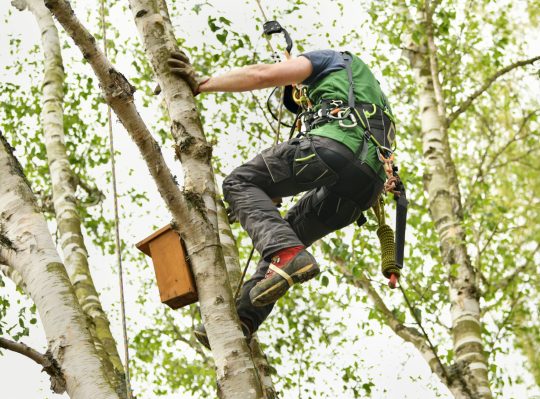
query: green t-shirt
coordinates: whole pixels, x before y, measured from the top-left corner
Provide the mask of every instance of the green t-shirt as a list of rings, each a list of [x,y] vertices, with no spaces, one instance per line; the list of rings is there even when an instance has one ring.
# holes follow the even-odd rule
[[[308,86],[308,95],[313,104],[319,104],[321,99],[341,100],[348,104],[349,83],[348,76],[342,54],[332,50],[323,50],[301,54],[312,62],[313,72],[303,83]],[[378,82],[367,65],[357,57],[352,55],[352,72],[355,89],[355,99],[357,104],[362,103],[374,104],[392,114],[385,95],[382,91]],[[327,137],[342,143],[356,153],[363,140],[364,129],[360,126],[353,128],[343,128],[339,125],[339,121],[333,121],[311,130],[309,134]],[[368,145],[368,152],[364,162],[376,172],[382,180],[387,180],[382,163],[378,158],[375,145],[369,140]],[[348,119],[345,123],[352,123]]]

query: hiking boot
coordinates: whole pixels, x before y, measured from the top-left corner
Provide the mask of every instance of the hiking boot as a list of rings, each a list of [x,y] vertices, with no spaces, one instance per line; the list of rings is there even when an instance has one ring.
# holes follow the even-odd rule
[[[206,331],[203,324],[199,324],[193,328],[193,332],[195,336],[199,343],[208,349],[211,349]],[[249,343],[252,334],[250,329],[247,323],[241,320],[241,327],[244,334]]]
[[[279,265],[279,259],[273,258],[265,278],[257,283],[251,290],[249,294],[251,301],[254,306],[264,306],[276,302],[293,284],[307,281],[319,274],[320,270],[315,258],[307,251],[302,249],[291,259],[283,265]]]

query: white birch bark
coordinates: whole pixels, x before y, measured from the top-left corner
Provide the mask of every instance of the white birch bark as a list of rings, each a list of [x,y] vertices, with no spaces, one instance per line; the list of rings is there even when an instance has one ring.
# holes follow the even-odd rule
[[[240,284],[243,284],[242,277],[243,268],[240,263],[240,259],[238,249],[228,219],[225,207],[221,200],[217,200],[219,236],[222,247],[229,280],[233,294],[235,294]],[[274,399],[278,397],[271,376],[271,368],[258,340],[256,332],[252,337],[250,344],[251,353],[253,361],[258,372],[263,391],[264,399]]]
[[[430,49],[424,46],[413,49],[410,59],[411,66],[415,74],[419,92],[419,105],[425,169],[424,178],[424,187],[428,194],[429,210],[440,240],[443,263],[449,274],[453,342],[456,366],[453,370],[456,378],[462,382],[463,391],[459,397],[488,399],[492,397],[488,377],[488,364],[483,348],[480,317],[479,293],[475,284],[476,280],[475,272],[467,252],[461,200],[455,165],[453,161],[447,135],[445,110],[436,97],[443,98],[438,79],[439,74],[435,67],[436,48],[432,37],[425,40]],[[420,14],[421,20],[428,26],[429,22],[425,14]]]
[[[0,256],[20,275],[28,293],[36,305],[47,338],[49,350],[61,369],[65,378],[67,393],[73,399],[119,399],[103,371],[102,365],[95,349],[92,337],[88,331],[84,314],[81,309],[58,253],[53,242],[43,215],[38,213],[34,195],[31,191],[20,166],[12,154],[12,149],[0,134]]]
[[[126,386],[123,382],[124,372],[115,341],[110,330],[108,317],[103,310],[89,269],[88,256],[81,229],[81,222],[77,207],[78,201],[75,193],[77,180],[70,167],[64,137],[63,114],[63,96],[64,72],[58,32],[50,12],[45,6],[42,0],[17,0],[21,3],[25,3],[33,14],[41,31],[42,45],[44,57],[44,75],[41,119],[52,184],[53,202],[58,229],[58,237],[63,253],[65,267],[82,309],[88,317],[88,326],[95,339],[96,349],[113,383],[121,391]]]
[[[204,167],[201,174],[195,170],[196,176],[202,176],[201,180],[193,180],[193,176],[186,178],[186,189],[183,194],[179,189],[159,150],[159,146],[151,135],[133,104],[133,88],[123,75],[118,73],[95,44],[95,39],[79,22],[69,4],[64,0],[45,0],[45,4],[53,13],[79,47],[99,79],[105,98],[137,145],[163,198],[177,223],[176,228],[184,239],[192,264],[201,306],[201,312],[215,359],[219,393],[224,398],[261,398],[261,387],[235,312],[231,305],[232,297],[217,231],[217,219],[212,174]],[[141,23],[152,28],[142,36],[152,43],[146,46],[157,73],[161,86],[166,97],[174,129],[185,133],[180,150],[192,158],[191,165],[202,166],[208,162],[211,152],[204,139],[189,87],[183,82],[172,77],[164,68],[165,60],[173,48],[172,36],[159,13],[138,9],[131,5],[137,21],[141,17]]]

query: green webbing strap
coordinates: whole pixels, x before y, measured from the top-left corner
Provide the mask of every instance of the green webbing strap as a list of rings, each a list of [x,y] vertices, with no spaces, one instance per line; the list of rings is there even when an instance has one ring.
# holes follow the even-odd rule
[[[369,123],[365,117],[365,115],[361,115],[355,107],[355,103],[354,84],[352,72],[352,55],[348,52],[341,53],[342,54],[346,69],[349,83],[348,104],[349,107],[354,114],[359,120],[363,126],[364,129],[367,134],[364,134],[362,142],[355,154],[355,158],[357,158],[363,161],[366,159],[368,151],[368,137],[372,136],[369,130]]]
[[[352,68],[351,66],[352,62],[352,58],[351,53],[347,52],[342,53],[342,54],[345,64],[348,76],[349,83],[348,104],[351,109],[355,109],[354,80],[353,82],[352,72]]]

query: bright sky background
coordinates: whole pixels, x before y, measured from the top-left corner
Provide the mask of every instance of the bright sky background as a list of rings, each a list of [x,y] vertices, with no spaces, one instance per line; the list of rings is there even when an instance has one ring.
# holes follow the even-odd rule
[[[438,386],[443,398],[451,398],[450,394],[429,371],[426,363],[409,344],[403,344],[398,338],[364,337],[358,342],[343,350],[343,364],[361,358],[367,368],[386,366],[381,376],[376,379],[377,384],[386,386],[388,390],[384,397],[397,399],[408,398],[413,399],[434,397],[428,386]],[[121,221],[121,234],[132,245],[149,234],[153,225],[163,225],[170,220],[145,168],[138,155],[138,151],[119,125],[115,125],[116,146],[122,153],[117,161],[121,193],[133,185],[146,185],[152,204],[158,204],[148,212],[139,212],[134,219]],[[68,397],[50,393],[47,375],[40,372],[39,367],[25,357],[5,351],[0,360],[0,382],[2,399],[35,399]],[[3,23],[10,7],[8,0],[0,3],[0,79],[12,81],[14,77],[7,74],[4,69],[11,61],[8,51],[8,34],[23,39],[22,49],[28,49],[40,41],[40,34],[32,15],[28,12],[13,11],[14,15]],[[94,278],[104,306],[112,317],[113,329],[121,350],[121,329],[118,317],[118,297],[116,276],[111,275],[111,267],[115,262],[113,257],[103,257],[96,249],[90,248],[90,257],[94,270]],[[235,29],[254,33],[254,23],[251,19],[253,6],[247,9],[241,0],[228,0],[226,9],[222,10],[232,22]],[[130,306],[136,297],[138,287],[130,285],[127,290],[127,308],[130,324],[140,327],[149,321],[147,317],[130,313],[135,306]],[[44,335],[40,328],[33,328],[30,336],[23,341],[36,349],[44,350],[46,346]],[[138,41],[138,36],[131,18],[131,13],[127,13],[128,18],[118,18],[114,23],[121,26],[122,32]],[[353,327],[362,320],[367,319],[367,309],[359,305],[347,310]],[[532,398],[540,393],[526,393],[523,387],[515,387],[507,392],[505,398]],[[508,369],[520,374],[525,359],[518,354],[507,360]],[[170,148],[164,148],[164,153],[174,174],[181,176],[181,169],[174,159]],[[157,291],[155,297],[150,299],[148,306],[160,306]],[[141,269],[140,265],[124,264],[125,268],[133,272]],[[328,0],[326,13],[335,13],[334,2]],[[121,59],[118,68],[122,71],[130,70],[127,59],[124,66]],[[182,21],[182,23],[205,24],[204,18],[202,21]],[[355,329],[343,333],[353,336],[357,335]],[[131,176],[127,173],[130,166],[136,172]],[[261,339],[269,343],[270,337],[262,335]],[[314,16],[307,16],[305,21],[310,21]],[[284,399],[296,397],[292,393]],[[339,286],[330,289],[343,290]],[[349,18],[358,17],[349,13]],[[262,1],[267,7],[270,2]],[[107,199],[107,207],[112,203]],[[325,392],[325,387],[321,387],[321,392]],[[154,278],[150,273],[147,278]],[[129,203],[122,206],[129,207]]]

